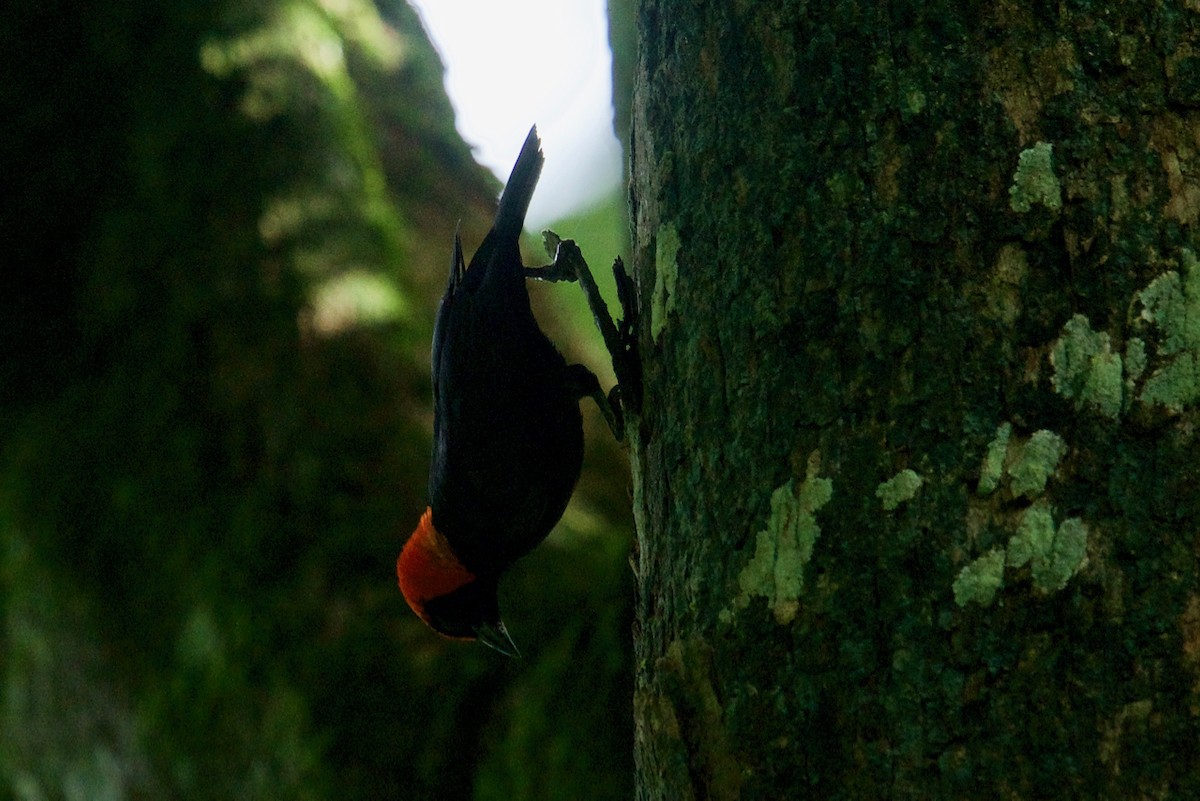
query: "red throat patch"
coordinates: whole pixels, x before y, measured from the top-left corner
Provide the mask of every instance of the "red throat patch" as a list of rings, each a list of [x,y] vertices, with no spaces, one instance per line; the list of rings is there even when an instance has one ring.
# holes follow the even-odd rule
[[[431,508],[427,507],[418,526],[406,543],[397,561],[397,574],[400,588],[411,609],[425,622],[430,623],[425,609],[425,601],[445,595],[474,580],[475,576],[462,565],[447,539],[433,524]]]

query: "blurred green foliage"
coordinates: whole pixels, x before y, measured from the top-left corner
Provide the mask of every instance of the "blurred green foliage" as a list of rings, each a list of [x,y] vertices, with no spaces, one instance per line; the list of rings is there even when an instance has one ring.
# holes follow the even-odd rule
[[[429,429],[428,339],[456,220],[472,242],[486,229],[498,187],[456,135],[436,56],[407,5],[359,0],[133,3],[78,9],[62,3],[20,4],[0,20],[0,48],[16,66],[0,89],[7,126],[0,167],[8,178],[1,222],[6,253],[0,377],[0,799],[625,798],[631,789],[627,476],[620,452],[598,435],[589,437],[588,472],[558,534],[515,570],[503,589],[507,618],[527,657],[509,662],[483,648],[438,640],[410,614],[394,584],[394,558],[424,505]],[[557,339],[588,330],[568,351],[598,367],[603,354],[574,287],[539,291],[540,314],[571,308],[552,325]],[[621,241],[621,200],[583,220],[554,227],[607,259]]]

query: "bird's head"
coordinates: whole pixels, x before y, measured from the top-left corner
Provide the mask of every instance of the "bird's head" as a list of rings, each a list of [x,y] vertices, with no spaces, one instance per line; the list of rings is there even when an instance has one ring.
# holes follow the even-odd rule
[[[397,575],[400,588],[409,606],[424,622],[441,635],[456,639],[477,640],[508,656],[520,656],[500,618],[496,577],[478,577],[462,563],[447,538],[434,526],[431,509],[427,508],[415,530],[408,540],[397,560]]]

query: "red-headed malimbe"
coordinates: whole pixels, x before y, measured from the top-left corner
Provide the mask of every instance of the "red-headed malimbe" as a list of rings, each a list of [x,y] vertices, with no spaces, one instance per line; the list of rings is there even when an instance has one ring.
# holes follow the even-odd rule
[[[546,268],[530,269],[523,266],[518,245],[525,215],[544,161],[535,127],[527,137],[500,200],[493,227],[465,267],[460,237],[456,233],[448,284],[437,315],[432,350],[434,441],[428,488],[429,505],[396,561],[399,585],[411,609],[435,631],[453,638],[476,639],[508,655],[518,654],[499,615],[498,582],[502,572],[544,540],[562,516],[581,472],[583,437],[579,400],[585,396],[596,397],[619,437],[621,428],[619,392],[609,405],[594,374],[581,365],[568,365],[533,317],[525,278],[576,279],[576,264],[587,270],[572,243],[567,257]],[[608,318],[605,339],[626,363],[630,362],[633,313],[627,310],[620,337]],[[623,304],[632,302],[632,285],[617,262],[617,269]]]

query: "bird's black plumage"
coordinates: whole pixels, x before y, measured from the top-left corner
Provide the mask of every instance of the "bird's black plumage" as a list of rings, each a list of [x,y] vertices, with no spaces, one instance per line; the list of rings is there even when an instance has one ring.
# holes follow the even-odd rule
[[[542,541],[562,515],[579,476],[584,451],[578,388],[562,355],[540,329],[531,310],[518,243],[528,205],[544,162],[536,128],[530,130],[499,203],[493,227],[465,268],[461,242],[456,235],[448,285],[436,319],[432,360],[435,419],[429,493],[434,525],[446,538],[465,567],[479,577],[493,578]]]

